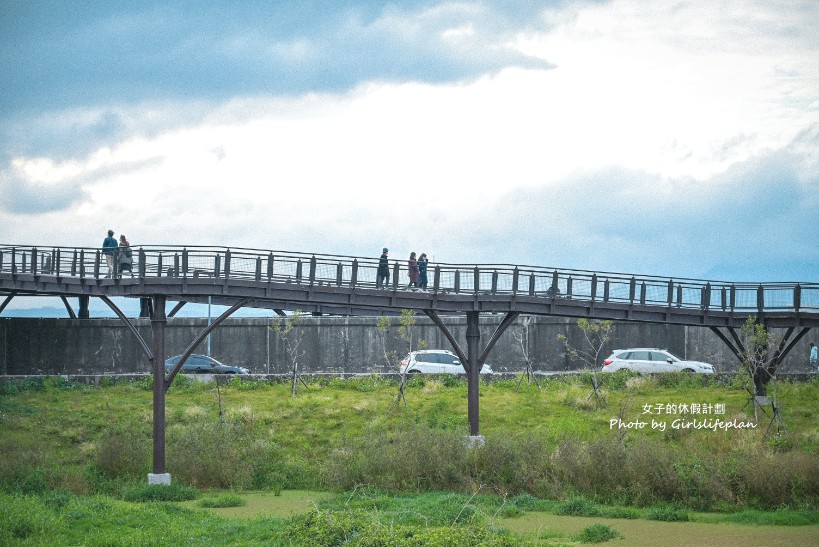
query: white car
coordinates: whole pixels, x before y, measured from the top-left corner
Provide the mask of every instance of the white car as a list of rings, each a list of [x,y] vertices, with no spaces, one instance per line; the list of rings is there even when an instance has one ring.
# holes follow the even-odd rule
[[[457,356],[452,352],[445,350],[422,350],[409,353],[399,364],[401,374],[425,373],[434,374],[465,374],[465,369]],[[492,374],[492,369],[488,364],[484,364],[481,369],[480,374]]]
[[[633,348],[616,350],[603,362],[602,372],[616,372],[620,370],[629,370],[642,373],[682,372],[708,374],[714,374],[714,367],[710,364],[702,362],[682,360],[665,350],[654,348]]]

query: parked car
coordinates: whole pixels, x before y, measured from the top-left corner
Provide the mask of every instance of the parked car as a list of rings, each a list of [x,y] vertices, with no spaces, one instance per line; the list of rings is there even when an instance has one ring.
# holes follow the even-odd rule
[[[400,361],[399,369],[402,374],[424,373],[437,374],[466,374],[465,370],[459,358],[452,352],[445,350],[422,350],[409,353],[404,359]],[[492,374],[492,370],[490,365],[484,364],[481,369],[480,374]]]
[[[714,368],[711,364],[695,361],[682,360],[665,350],[654,348],[632,348],[615,350],[603,363],[602,372],[616,372],[620,370],[630,370],[641,373],[680,372],[714,374]]]
[[[250,374],[249,369],[237,366],[226,365],[211,357],[199,354],[192,354],[184,363],[180,372],[187,374]],[[165,361],[166,372],[170,372],[180,360],[181,354],[170,358]]]

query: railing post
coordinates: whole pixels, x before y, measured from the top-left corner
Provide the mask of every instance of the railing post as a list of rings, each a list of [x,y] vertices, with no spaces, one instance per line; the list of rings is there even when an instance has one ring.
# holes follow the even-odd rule
[[[310,259],[309,274],[309,284],[312,285],[315,283],[316,277],[316,259],[314,255]]]
[[[272,252],[268,254],[267,265],[267,279],[269,283],[272,279],[274,271],[274,257],[272,253]]]
[[[682,307],[683,295],[683,288],[681,284],[677,286],[677,307],[680,308]]]
[[[673,280],[669,280],[667,286],[667,304],[669,308],[672,306],[673,302]]]
[[[604,303],[609,301],[610,287],[610,281],[611,280],[607,279],[604,282],[604,294],[603,299]]]
[[[140,248],[138,253],[139,261],[139,277],[145,277],[147,267],[146,262],[146,255],[143,248]]]
[[[647,291],[645,282],[642,282],[641,284],[640,299],[640,304],[645,306],[646,302],[646,291]]]
[[[794,310],[797,312],[801,309],[801,284],[796,284],[794,288],[793,302],[794,306]]]
[[[460,272],[459,270],[455,270],[454,277],[454,291],[455,293],[459,293],[460,289]]]
[[[479,269],[476,265],[473,271],[473,291],[476,295],[479,292],[480,288],[480,271]]]
[[[55,255],[54,266],[56,273],[57,276],[59,276],[61,272],[61,250],[59,249],[55,249]]]
[[[597,290],[597,275],[593,273],[591,280],[591,293],[590,298],[591,296],[591,301],[594,302],[596,298]]]
[[[0,271],[2,271],[3,267],[3,259],[4,255],[2,250],[0,250]]]
[[[182,255],[182,273],[183,277],[187,277],[188,271],[189,271],[188,266],[189,262],[188,261],[188,252],[186,248],[183,248]]]
[[[157,277],[162,277],[164,272],[163,271],[163,256],[161,250],[159,253],[158,251],[157,262]]]
[[[532,271],[529,277],[529,288],[528,292],[529,296],[534,296],[535,294],[536,282],[535,273],[533,272]]]
[[[735,308],[736,302],[736,289],[734,284],[733,283],[730,287],[729,292],[729,306],[731,311],[733,312]]]
[[[558,295],[559,291],[559,278],[558,273],[556,270],[553,272],[551,285],[550,287],[551,297],[554,298]]]
[[[173,273],[173,277],[179,277],[180,271],[180,264],[179,255],[178,253],[174,253],[174,262]]]
[[[357,259],[354,259],[352,264],[351,279],[350,284],[351,288],[355,288],[357,284],[358,271],[359,265]]]
[[[341,262],[340,261],[337,265],[336,272],[336,284],[337,286],[341,286],[343,281],[343,266]]]
[[[399,279],[400,268],[399,263],[396,261],[393,268],[393,290],[397,290],[397,288],[399,283]]]
[[[79,274],[80,278],[84,278],[85,276],[85,268],[84,253],[84,249],[80,249],[79,262]]]
[[[73,252],[72,257],[71,272],[71,276],[76,276],[77,274],[77,261],[78,257],[77,255],[77,251],[76,248]]]
[[[219,278],[221,277],[221,255],[217,252],[214,259],[214,278],[218,279]]]
[[[37,274],[37,251],[36,247],[31,249],[31,273],[35,275]]]
[[[720,290],[721,292],[721,308],[723,312],[727,309],[727,295],[725,286],[723,285]]]
[[[630,280],[629,287],[629,298],[630,304],[633,304],[635,298],[636,280],[633,276]]]
[[[437,293],[439,291],[440,287],[440,281],[441,273],[440,266],[436,265],[434,270],[433,287],[433,291]]]
[[[301,260],[302,259],[298,259],[296,267],[296,283],[299,284],[301,283],[303,274],[303,264]]]
[[[231,271],[231,252],[228,248],[225,253],[224,272],[223,271],[225,280],[229,279]]]
[[[570,275],[567,279],[566,284],[566,298],[571,299],[573,294],[573,279]]]
[[[760,284],[757,289],[757,301],[758,315],[760,319],[764,312],[765,303],[764,302],[764,287]]]
[[[519,271],[518,267],[515,267],[513,271],[512,284],[512,294],[517,294],[518,290],[519,278]]]
[[[98,249],[95,253],[94,268],[94,277],[99,279],[100,271],[101,254],[99,250]]]
[[[498,274],[497,270],[494,270],[492,276],[492,287],[491,291],[493,295],[498,293],[497,292],[498,278]]]
[[[262,258],[257,256],[256,259],[255,282],[256,280],[257,282],[261,281],[262,262]]]

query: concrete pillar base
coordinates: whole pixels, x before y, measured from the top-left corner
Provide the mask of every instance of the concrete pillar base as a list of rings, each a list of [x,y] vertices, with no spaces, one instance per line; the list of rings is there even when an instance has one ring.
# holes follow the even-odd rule
[[[471,435],[467,437],[465,441],[468,448],[475,448],[482,447],[485,443],[485,437],[482,435]]]
[[[171,483],[171,477],[170,473],[156,474],[148,473],[148,484],[152,485],[156,484],[169,486]]]

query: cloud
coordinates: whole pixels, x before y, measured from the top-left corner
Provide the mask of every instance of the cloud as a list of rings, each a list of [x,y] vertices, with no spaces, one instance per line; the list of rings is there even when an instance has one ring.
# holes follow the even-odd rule
[[[804,174],[794,167],[804,160],[787,152],[777,152],[748,160],[706,180],[664,178],[652,174],[615,167],[581,174],[540,187],[514,190],[495,203],[462,220],[461,246],[485,260],[490,256],[499,262],[522,262],[566,268],[696,278],[760,281],[817,280],[815,242],[819,237],[819,224],[815,220],[819,205],[819,179],[815,172]],[[459,253],[459,261],[469,258]]]
[[[104,181],[155,166],[161,163],[161,158],[156,157],[130,162],[121,162],[88,166],[56,165],[47,160],[23,161],[14,162],[8,169],[0,172],[0,211],[7,213],[29,217],[47,213],[71,210],[90,199],[89,188]],[[128,195],[126,190],[121,196]]]

